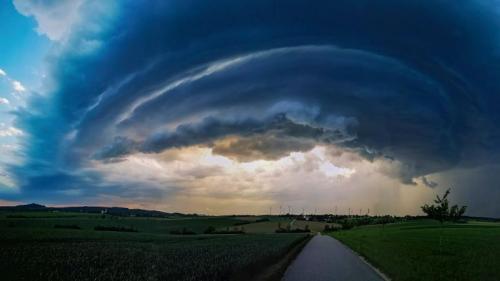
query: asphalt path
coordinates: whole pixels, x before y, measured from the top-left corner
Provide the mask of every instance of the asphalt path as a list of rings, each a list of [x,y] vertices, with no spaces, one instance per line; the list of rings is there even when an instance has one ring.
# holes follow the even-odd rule
[[[383,281],[383,278],[357,255],[340,242],[330,236],[316,235],[309,242],[288,268],[284,274],[283,281],[377,281]]]

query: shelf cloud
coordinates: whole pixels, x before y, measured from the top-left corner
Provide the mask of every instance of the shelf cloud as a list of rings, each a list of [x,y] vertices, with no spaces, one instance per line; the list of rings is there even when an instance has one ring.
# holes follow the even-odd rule
[[[208,191],[196,187],[200,182],[152,176],[137,182],[117,179],[118,167],[142,166],[144,170],[160,168],[164,172],[175,163],[188,165],[181,153],[209,153],[215,162],[210,169],[201,165],[190,170],[193,175],[208,175],[206,188],[228,182],[211,178],[237,175],[234,169],[271,161],[298,161],[293,153],[312,157],[317,150],[336,167],[358,167],[358,171],[372,172],[398,192],[415,193],[404,189],[419,188],[427,197],[433,189],[444,188],[438,178],[459,169],[490,169],[500,159],[500,110],[500,85],[497,80],[500,75],[500,19],[492,1],[469,1],[458,6],[448,1],[326,1],[202,1],[153,1],[147,5],[134,1],[121,1],[116,5],[98,5],[98,1],[76,2],[72,5],[71,30],[56,30],[49,16],[64,8],[67,2],[17,6],[23,14],[34,15],[40,31],[55,40],[65,37],[50,57],[52,87],[45,93],[33,94],[27,105],[16,112],[16,126],[26,133],[23,149],[25,160],[22,165],[9,167],[20,185],[17,199],[38,197],[56,201],[71,198],[71,191],[79,190],[81,196],[94,200],[115,196],[127,200],[136,196],[143,198],[186,198],[186,190],[197,190],[193,197],[225,193],[218,188]],[[352,175],[345,184],[372,185]],[[489,215],[500,215],[500,208],[484,206]],[[226,160],[233,174],[222,173],[220,164]],[[266,200],[277,200],[271,191],[265,190]],[[270,180],[258,184],[271,187],[279,182]],[[285,198],[286,189],[277,188],[276,192]],[[335,165],[341,154],[349,159]],[[327,176],[319,186],[330,184]],[[283,168],[281,175],[294,172]],[[425,195],[414,195],[417,202]],[[206,158],[191,156],[198,161]],[[475,213],[482,214],[478,205]]]

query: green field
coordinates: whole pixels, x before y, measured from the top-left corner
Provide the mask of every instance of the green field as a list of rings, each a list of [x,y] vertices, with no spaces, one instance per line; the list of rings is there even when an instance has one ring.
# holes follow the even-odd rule
[[[141,233],[167,234],[174,230],[180,230],[184,228],[200,234],[209,226],[220,227],[232,226],[243,221],[234,218],[226,217],[189,217],[177,219],[149,218],[141,218],[119,217],[107,216],[103,219],[100,215],[88,214],[78,214],[74,217],[69,214],[59,213],[57,217],[53,214],[48,213],[46,214],[33,212],[26,218],[19,218],[19,215],[13,216],[11,215],[0,217],[0,227],[8,227],[18,229],[27,228],[31,230],[36,229],[52,229],[56,224],[63,225],[77,225],[82,228],[82,231],[93,230],[97,226],[121,226],[135,229]]]
[[[0,270],[3,280],[165,280],[251,280],[252,276],[281,259],[293,247],[307,236],[298,234],[190,235],[170,235],[169,231],[185,228],[201,234],[208,226],[221,227],[229,227],[242,221],[233,217],[196,217],[177,219],[105,217],[86,214],[47,214],[31,212],[24,217],[3,214],[0,218]],[[132,228],[139,232],[95,231],[94,226],[114,226]],[[55,225],[76,225],[82,229],[66,229],[54,228]]]
[[[474,222],[459,224],[446,223],[442,227],[438,222],[427,220],[409,222],[393,224],[384,226],[378,225],[359,227],[346,231],[333,232],[332,235],[363,256],[393,280],[399,281],[430,280],[448,280],[487,281],[500,280],[500,223]]]

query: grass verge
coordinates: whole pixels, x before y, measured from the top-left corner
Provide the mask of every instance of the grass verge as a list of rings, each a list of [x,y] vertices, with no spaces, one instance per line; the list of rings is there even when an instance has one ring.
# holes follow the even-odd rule
[[[464,224],[446,224],[442,226],[436,222],[428,220],[400,223],[384,226],[371,226],[359,227],[352,230],[335,232],[330,234],[345,244],[365,258],[373,265],[389,276],[393,280],[399,281],[438,280],[451,280],[486,281],[500,280],[500,224],[471,222]]]

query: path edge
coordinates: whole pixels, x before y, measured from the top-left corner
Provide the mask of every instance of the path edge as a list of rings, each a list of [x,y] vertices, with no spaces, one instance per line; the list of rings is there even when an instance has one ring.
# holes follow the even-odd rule
[[[307,235],[307,237],[300,242],[291,249],[278,261],[271,266],[266,269],[261,273],[252,280],[267,281],[275,281],[282,280],[284,274],[290,265],[296,258],[305,246],[307,245],[314,235]]]
[[[339,240],[334,237],[329,235],[331,237],[337,241],[347,249],[353,253],[360,258],[360,260],[370,267],[373,270],[381,277],[386,281],[392,281],[390,278],[379,269],[371,264],[366,258],[343,243]]]

